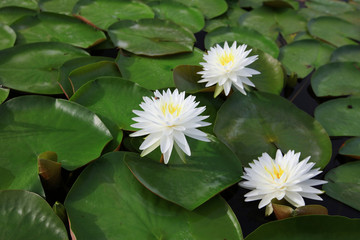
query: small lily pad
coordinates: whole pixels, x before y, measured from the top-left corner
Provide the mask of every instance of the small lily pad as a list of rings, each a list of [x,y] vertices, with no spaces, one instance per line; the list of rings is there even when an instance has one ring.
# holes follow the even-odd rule
[[[339,150],[339,153],[343,155],[351,156],[352,157],[359,158],[360,156],[360,137],[355,137],[347,140],[345,142],[341,147]]]
[[[356,62],[360,63],[360,46],[358,45],[345,45],[334,50],[331,56],[331,62]]]

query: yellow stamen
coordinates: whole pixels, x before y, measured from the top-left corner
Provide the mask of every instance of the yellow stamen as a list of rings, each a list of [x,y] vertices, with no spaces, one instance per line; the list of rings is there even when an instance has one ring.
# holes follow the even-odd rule
[[[266,167],[265,166],[265,170],[270,174],[274,181],[275,178],[280,179],[280,178],[284,172],[284,171],[278,164],[278,169],[274,164],[273,167],[273,171],[271,171]]]
[[[219,59],[219,60],[221,64],[221,65],[225,66],[226,65],[230,62],[234,61],[234,55],[230,52],[231,53],[227,53],[225,52]]]
[[[179,115],[182,108],[180,107],[182,106],[176,105],[175,106],[171,103],[169,104],[167,103],[166,103],[161,106],[161,110],[164,116],[166,115],[166,112],[169,112],[171,115],[175,113],[176,111],[176,116],[178,116]]]

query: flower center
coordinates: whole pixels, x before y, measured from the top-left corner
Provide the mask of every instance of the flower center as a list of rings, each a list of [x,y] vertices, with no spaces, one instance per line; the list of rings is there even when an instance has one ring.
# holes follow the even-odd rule
[[[274,181],[276,179],[280,179],[280,178],[284,172],[284,170],[278,165],[279,166],[273,165],[273,168],[271,172],[266,166],[265,169],[269,174],[270,174]]]
[[[173,103],[167,104],[169,103],[166,103],[161,106],[161,110],[164,116],[167,114],[165,113],[170,113],[172,116],[176,111],[176,116],[178,116],[179,115],[182,108],[181,106],[177,105],[173,106],[175,105]]]
[[[234,55],[230,52],[231,53],[226,53],[226,52],[220,56],[219,60],[222,66],[226,66],[228,63],[233,61],[234,59]]]

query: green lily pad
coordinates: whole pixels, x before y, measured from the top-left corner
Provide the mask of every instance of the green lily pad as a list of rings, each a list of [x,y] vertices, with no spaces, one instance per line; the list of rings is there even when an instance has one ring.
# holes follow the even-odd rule
[[[110,76],[117,77],[121,77],[121,74],[114,61],[113,60],[111,61],[101,61],[93,63],[77,68],[70,72],[68,79],[70,81],[72,88],[72,90],[76,92],[80,87],[88,82],[97,78],[97,77]],[[68,96],[72,96],[72,92],[68,91]]]
[[[28,1],[20,0],[2,0],[0,3],[0,8],[5,7],[10,7],[8,6],[16,7],[20,7],[32,9],[38,9],[38,5],[37,0],[26,0]]]
[[[231,4],[233,5],[229,5],[227,12],[220,16],[212,19],[209,19],[206,21],[204,31],[209,32],[213,31],[214,30],[219,27],[234,27],[239,26],[238,19],[239,19],[241,15],[245,14],[247,11],[243,9],[238,7],[237,4]]]
[[[316,216],[301,216],[277,221],[273,221],[262,225],[246,237],[246,240],[261,240],[265,239],[270,240],[283,240],[291,238],[293,240],[336,240],[345,238],[348,240],[357,240],[360,235],[359,225],[360,221],[359,219],[352,219],[340,216],[314,215]]]
[[[126,20],[117,22],[109,27],[108,32],[111,39],[116,46],[136,54],[152,56],[156,56],[172,54],[182,52],[191,52],[195,41],[194,35],[188,30],[169,21],[165,21],[157,19],[143,19],[136,22]]]
[[[360,27],[352,24],[346,21],[336,17],[327,16],[323,16],[311,20],[308,24],[308,29],[310,34],[315,37],[321,39],[334,45],[338,47],[345,45],[352,44],[358,44],[355,40],[360,41]]]
[[[66,228],[60,219],[56,215],[46,201],[36,194],[30,192],[18,190],[2,190],[0,193],[0,204],[1,208],[0,215],[0,238],[3,239],[20,240],[27,239],[50,240],[50,239],[57,240],[63,240],[68,239]]]
[[[310,116],[297,108],[291,103],[285,99],[279,96],[267,93],[259,92],[251,92],[246,96],[240,93],[236,92],[224,103],[218,112],[216,122],[214,127],[214,131],[218,138],[229,146],[241,160],[244,166],[261,156],[262,153],[266,152],[273,157],[277,149],[281,149],[283,153],[293,149],[296,152],[301,152],[301,159],[311,155],[310,161],[315,162],[317,167],[324,168],[331,158],[331,143],[329,138],[325,131],[319,123]]]
[[[316,96],[320,97],[327,96],[359,95],[360,93],[360,63],[342,62],[334,62],[321,66],[313,75],[311,81],[312,88]]]
[[[129,57],[125,56],[120,53],[117,57],[116,62],[117,63],[121,73],[124,78],[139,84],[141,86],[148,89],[153,90],[169,87],[175,87],[173,79],[173,70],[176,66],[185,64],[194,65],[199,65],[200,62],[202,62],[203,52],[196,47],[192,53],[185,53],[167,56],[159,57],[147,57],[132,55]]]
[[[346,155],[351,156],[357,158],[359,158],[360,156],[360,137],[356,137],[349,139],[343,144],[339,150],[339,153],[343,155]]]
[[[59,161],[64,169],[73,170],[86,164],[90,161],[98,157],[104,147],[111,139],[111,134],[105,126],[97,116],[89,110],[75,103],[60,99],[34,95],[28,95],[11,99],[0,105],[0,149],[0,171],[3,172],[0,176],[0,189],[22,189],[36,192],[42,194],[41,184],[38,176],[37,161],[38,155],[47,151],[52,151],[57,153]]]
[[[185,91],[188,93],[195,93],[205,89],[205,84],[197,82],[201,79],[201,75],[196,73],[202,71],[202,67],[200,66],[188,65],[179,65],[173,69],[173,77],[176,87],[180,92]]]
[[[0,86],[0,103],[3,103],[7,98],[9,94],[10,90],[9,89],[1,88]]]
[[[38,4],[41,11],[44,12],[52,12],[62,14],[71,15],[73,8],[78,1],[79,0],[38,0]]]
[[[219,16],[224,13],[226,12],[228,6],[225,0],[194,0],[190,1],[176,0],[171,0],[175,2],[179,2],[186,5],[190,7],[195,7],[199,9],[205,16],[208,20],[209,19]]]
[[[130,0],[103,0],[99,1],[93,0],[79,0],[73,10],[73,14],[77,17],[90,24],[102,29],[106,30],[111,25],[116,22],[120,20],[138,20],[148,18],[154,18],[154,14],[151,8],[145,4],[139,1]]]
[[[61,87],[63,91],[67,96],[67,98],[75,93],[75,89],[74,88],[69,80],[69,76],[72,71],[86,65],[103,61],[111,61],[115,60],[113,58],[96,56],[88,56],[84,57],[81,57],[73,59],[70,60],[65,62],[59,69],[59,73],[58,82]]]
[[[315,40],[306,40],[302,40],[296,41],[281,48],[279,58],[280,62],[284,65],[288,72],[288,74],[295,72],[300,78],[304,78],[315,69],[329,62],[331,54],[334,48],[329,45],[320,42]]]
[[[360,46],[356,45],[345,45],[334,50],[331,56],[331,62],[360,62]]]
[[[360,127],[358,123],[358,119],[360,119],[360,97],[355,97],[342,98],[331,100],[321,104],[316,108],[314,113],[315,117],[321,124],[326,130],[329,136],[360,136]]]
[[[195,33],[200,31],[205,25],[204,17],[201,11],[196,8],[187,6],[181,3],[173,2],[152,2],[150,6],[151,6],[155,13],[157,18],[169,20],[177,24],[186,28]]]
[[[347,21],[358,26],[360,26],[360,17],[358,10],[354,10],[356,11],[351,11],[340,14],[341,15],[336,15],[337,17]]]
[[[310,9],[318,11],[324,13],[328,14],[337,15],[348,11],[352,11],[356,9],[351,5],[345,2],[341,1],[337,1],[331,0],[332,1],[326,0],[309,0],[307,1],[306,2],[306,6]]]
[[[58,94],[62,93],[57,81],[60,67],[63,63],[71,59],[89,55],[88,53],[80,49],[78,49],[70,45],[62,43],[35,43],[31,44],[22,45],[7,49],[0,52],[0,84],[10,88],[26,92],[45,94]]]
[[[77,19],[69,16],[52,13],[40,13],[36,16],[25,16],[10,26],[16,31],[18,36],[17,39],[17,44],[21,44],[37,42],[62,42],[83,48],[87,48],[100,42],[105,40],[106,38],[103,32],[97,30]]]
[[[264,5],[276,8],[276,7],[287,8],[285,7],[290,7],[296,9],[298,9],[300,4],[295,1],[289,0],[278,0],[274,1],[270,0],[241,0],[239,3],[240,7],[245,7],[258,8]]]
[[[0,23],[0,50],[1,50],[12,47],[14,44],[16,39],[16,35],[13,29],[8,26],[9,25],[4,25]]]
[[[10,25],[19,19],[25,16],[33,16],[37,14],[36,11],[27,8],[15,7],[2,7],[4,8],[0,8],[0,23],[7,24],[5,25]]]
[[[134,123],[132,118],[137,116],[131,111],[139,108],[139,104],[143,101],[143,96],[153,96],[152,92],[134,83],[118,77],[102,77],[89,82],[81,87],[72,97],[70,100],[78,103],[86,107],[99,116],[107,126],[115,125],[115,129],[120,129],[132,131],[139,130],[129,126]]]
[[[243,239],[239,225],[234,214],[224,200],[219,197],[215,197],[193,211],[186,210],[160,198],[143,187],[131,173],[122,160],[136,159],[140,157],[136,154],[127,152],[113,152],[105,155],[90,165],[83,171],[70,191],[65,201],[65,205],[71,224],[72,231],[78,239],[195,239]]]
[[[173,159],[180,157],[175,153],[173,153],[168,165],[155,161],[144,158],[125,158],[125,162],[138,180],[148,189],[157,195],[167,200],[175,203],[189,210],[193,210],[221,191],[241,180],[242,172],[242,165],[238,158],[223,144],[213,137],[210,143],[188,138],[189,145],[191,150],[191,156],[186,156],[186,163]]]
[[[306,30],[306,21],[303,17],[296,13],[296,11],[290,8],[282,8],[276,9],[268,7],[262,7],[253,10],[241,16],[239,20],[240,25],[248,27],[253,29],[270,38],[275,41],[277,39],[279,32],[289,42],[291,42],[293,38],[292,36],[299,32]]]
[[[271,40],[258,32],[248,28],[239,26],[240,27],[231,27],[233,28],[222,27],[218,28],[211,32],[206,35],[205,40],[205,46],[208,50],[217,43],[238,41],[240,45],[241,44],[246,44],[259,49],[269,54],[275,58],[277,58],[279,53],[279,49],[275,43]]]
[[[360,161],[356,161],[340,165],[340,166],[330,170],[326,175],[325,178],[328,182],[327,184],[323,185],[323,189],[325,190],[326,194],[333,198],[350,206],[360,211],[360,204],[359,200],[360,196],[360,177],[359,173],[360,169]]]

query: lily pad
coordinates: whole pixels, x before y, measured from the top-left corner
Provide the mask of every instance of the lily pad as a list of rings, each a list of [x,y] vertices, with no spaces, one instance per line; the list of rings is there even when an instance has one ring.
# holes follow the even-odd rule
[[[308,39],[296,41],[281,48],[279,58],[280,61],[285,67],[288,71],[288,75],[294,72],[301,78],[304,78],[315,69],[329,62],[331,54],[334,49],[332,46],[320,42],[315,40]]]
[[[0,3],[0,7],[10,7],[8,6],[16,7],[20,7],[32,9],[38,9],[38,5],[37,0],[26,0],[28,1],[20,0],[2,0]]]
[[[360,127],[358,123],[358,119],[360,119],[360,98],[353,96],[353,97],[334,99],[321,104],[316,108],[314,113],[315,117],[321,124],[326,130],[329,136],[360,136]]]
[[[218,28],[211,32],[206,35],[205,40],[205,46],[208,50],[217,43],[221,43],[226,41],[229,42],[237,41],[242,44],[246,44],[259,49],[271,55],[272,57],[277,58],[279,54],[279,49],[275,43],[270,39],[264,36],[258,32],[254,30],[244,27],[238,26],[240,27],[234,27],[230,28],[226,27],[222,27]]]
[[[339,153],[343,155],[351,156],[352,157],[359,158],[360,156],[360,137],[353,137],[355,138],[351,138],[346,141],[345,142],[341,147],[339,150]]]
[[[69,170],[73,170],[86,164],[90,161],[98,157],[104,147],[111,139],[111,135],[108,130],[98,117],[89,110],[75,103],[60,99],[56,99],[42,96],[31,95],[14,98],[0,105],[0,115],[2,116],[0,120],[0,165],[0,189],[21,189],[33,191],[42,194],[41,184],[38,177],[37,160],[39,154],[48,151],[52,151],[56,153],[63,168]]]
[[[258,8],[264,5],[276,8],[276,7],[287,8],[285,7],[290,7],[296,9],[298,9],[300,4],[295,1],[289,0],[274,0],[276,1],[268,0],[241,0],[239,3],[240,7],[245,7]]]
[[[232,4],[234,5],[229,5],[227,12],[220,16],[206,21],[204,31],[209,32],[213,31],[214,30],[219,27],[234,27],[239,26],[238,19],[239,19],[241,15],[245,14],[247,11],[243,9],[238,7],[237,4]]]
[[[73,8],[78,1],[79,0],[38,0],[38,4],[41,11],[44,12],[52,12],[62,14],[71,15]]]
[[[108,32],[111,39],[116,46],[136,54],[152,56],[158,56],[172,54],[182,52],[191,52],[195,41],[194,35],[188,30],[169,21],[165,21],[157,19],[143,19],[136,22],[128,20],[120,21],[110,26]]]
[[[243,239],[239,225],[234,214],[224,200],[219,197],[215,197],[193,211],[189,211],[160,198],[143,187],[131,173],[122,160],[136,159],[140,157],[136,154],[125,152],[113,152],[105,155],[90,165],[83,171],[70,191],[65,201],[65,205],[71,224],[72,231],[78,239],[145,239],[152,238],[159,239],[163,238],[170,239]]]
[[[148,89],[153,90],[169,87],[175,87],[173,79],[173,70],[176,66],[185,64],[194,65],[199,65],[200,62],[202,62],[203,52],[196,47],[192,53],[185,53],[174,55],[159,57],[146,57],[142,56],[130,55],[129,57],[125,56],[120,53],[117,57],[116,62],[124,78],[139,84],[141,86]]]
[[[246,237],[246,240],[261,240],[265,239],[270,240],[282,240],[289,239],[290,235],[292,240],[336,240],[345,238],[348,240],[357,240],[360,235],[359,225],[360,221],[359,219],[352,219],[340,216],[335,216],[319,215],[317,216],[301,216],[277,221],[273,221],[262,225]]]
[[[0,84],[10,88],[26,92],[46,94],[58,94],[63,93],[57,82],[60,66],[65,62],[71,59],[89,55],[88,53],[80,49],[78,49],[70,45],[62,43],[34,43],[30,44],[22,45],[7,49],[0,52]]]
[[[317,97],[330,96],[357,95],[360,94],[360,63],[342,62],[336,62],[334,63],[330,63],[322,66],[316,71],[312,77],[311,82],[312,88]]]
[[[188,65],[179,65],[173,69],[173,77],[176,88],[180,91],[185,91],[188,93],[195,93],[205,89],[205,84],[199,83],[197,82],[201,79],[201,75],[196,73],[202,71],[202,67],[200,66]]]
[[[353,162],[347,163],[331,170],[326,174],[325,179],[329,182],[323,186],[324,191],[325,189],[326,194],[333,198],[346,204],[360,211],[360,202],[358,201],[360,197],[360,177],[359,173],[360,169],[360,161]]]
[[[16,35],[13,29],[8,26],[9,25],[4,25],[0,23],[0,50],[1,50],[12,47],[14,44],[16,39]]]
[[[210,143],[188,138],[189,145],[191,150],[191,156],[186,156],[186,163],[173,159],[180,157],[175,153],[173,153],[168,165],[155,161],[144,158],[125,158],[125,162],[138,180],[148,189],[157,195],[167,200],[175,203],[189,210],[193,210],[221,191],[241,180],[242,172],[242,165],[239,159],[223,144],[213,137]],[[155,171],[158,174],[154,175]]]
[[[0,86],[0,103],[3,103],[7,98],[9,94],[10,90],[9,89],[1,88]]]
[[[175,2],[179,2],[188,6],[198,8],[204,14],[207,19],[210,19],[219,16],[224,13],[226,12],[228,5],[227,7],[227,2],[224,0],[194,0],[190,1],[176,0],[172,0]]]
[[[338,48],[334,50],[331,56],[331,62],[356,62],[360,63],[360,46],[356,45],[347,45]]]
[[[308,24],[308,29],[310,34],[315,37],[321,39],[338,47],[345,45],[352,44],[359,44],[355,41],[360,41],[360,27],[352,24],[346,21],[336,17],[327,16],[323,16],[311,20]]]
[[[337,1],[331,0],[332,1],[326,0],[309,0],[307,1],[306,2],[306,6],[310,9],[329,14],[336,15],[349,11],[352,11],[356,9],[351,5],[346,2],[341,1]]]
[[[106,30],[111,25],[116,22],[120,20],[138,20],[148,18],[154,18],[154,14],[151,8],[145,4],[139,1],[130,0],[103,0],[99,1],[93,0],[79,0],[73,10],[73,14],[77,17],[90,24],[102,29]]]
[[[2,7],[4,8],[0,8],[0,23],[7,24],[5,25],[10,25],[19,19],[25,16],[33,16],[37,14],[36,11],[27,8],[15,7]]]
[[[325,131],[319,123],[310,116],[297,108],[290,102],[279,96],[267,93],[259,92],[251,92],[246,96],[236,92],[224,103],[218,112],[216,122],[214,127],[214,131],[218,138],[229,146],[241,160],[244,166],[261,156],[262,153],[266,152],[273,157],[277,149],[281,149],[283,153],[293,149],[296,152],[301,152],[301,158],[311,156],[310,161],[315,162],[317,167],[324,168],[331,158],[331,143],[329,138]]]
[[[18,36],[17,40],[17,44],[21,44],[37,42],[62,42],[83,48],[87,48],[100,42],[105,40],[106,38],[103,32],[97,30],[77,19],[69,16],[52,13],[45,13],[40,13],[36,16],[25,16],[10,26],[16,31]]]
[[[60,219],[56,215],[46,201],[35,193],[18,190],[2,190],[0,193],[0,204],[1,208],[0,215],[0,238],[3,239],[20,240],[27,239],[50,240],[50,239],[57,240],[63,240],[68,239],[66,228]]]

